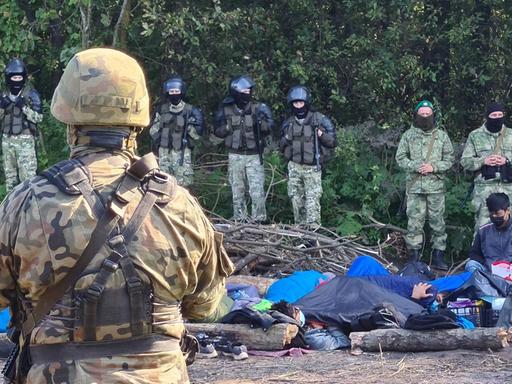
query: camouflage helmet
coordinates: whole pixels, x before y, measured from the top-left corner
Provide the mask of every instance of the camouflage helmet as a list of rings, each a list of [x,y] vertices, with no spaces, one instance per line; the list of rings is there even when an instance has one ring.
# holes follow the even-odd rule
[[[146,127],[149,123],[149,99],[143,70],[136,60],[122,52],[106,48],[93,48],[77,53],[68,63],[53,96],[51,107],[51,114],[61,122],[71,125],[130,126]]]

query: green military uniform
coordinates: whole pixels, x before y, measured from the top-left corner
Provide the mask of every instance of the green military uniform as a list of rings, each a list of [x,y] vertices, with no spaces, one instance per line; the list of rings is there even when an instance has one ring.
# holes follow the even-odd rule
[[[177,343],[184,333],[183,317],[194,320],[209,318],[215,313],[225,291],[224,280],[234,269],[222,246],[222,236],[216,233],[196,200],[184,189],[175,185],[174,179],[150,166],[137,160],[134,154],[137,133],[149,123],[149,102],[143,72],[135,60],[118,51],[98,48],[77,53],[67,66],[52,101],[52,114],[67,125],[72,159],[64,162],[14,189],[0,207],[0,307],[20,304],[25,314],[38,307],[81,258],[96,226],[107,215],[118,217],[119,221],[70,290],[63,290],[58,301],[47,315],[35,324],[29,338],[32,363],[22,383],[189,383],[183,355]],[[140,220],[135,228],[130,225],[136,216]],[[132,347],[112,349],[116,345]],[[82,97],[76,101],[77,89]]]
[[[408,223],[406,241],[409,250],[418,250],[422,248],[424,237],[423,229],[427,216],[432,233],[432,242],[433,248],[442,251],[446,249],[446,235],[444,218],[445,208],[445,188],[444,183],[445,175],[452,165],[454,158],[452,143],[447,133],[439,129],[434,129],[430,131],[425,131],[412,125],[403,135],[400,141],[396,155],[396,160],[401,169],[406,170],[407,211]],[[424,163],[430,163],[433,167],[433,172],[424,176],[417,172],[418,168]],[[431,145],[430,157],[426,159]],[[430,144],[434,134],[434,143]]]
[[[512,199],[512,184],[502,181],[500,173],[498,171],[494,178],[484,179],[481,172],[484,161],[487,156],[494,154],[500,155],[508,159],[512,159],[512,129],[503,126],[500,132],[492,133],[483,125],[470,133],[466,142],[461,159],[461,164],[465,170],[470,171],[475,173],[472,204],[475,211],[475,234],[479,227],[485,224],[489,221],[489,213],[484,202],[491,193],[504,192]],[[503,132],[502,142],[496,154],[495,152],[499,139],[500,133]]]
[[[193,180],[193,174],[192,155],[191,150],[194,146],[193,141],[197,142],[202,134],[202,113],[198,109],[183,101],[176,105],[169,103],[163,103],[160,107],[159,112],[156,113],[154,121],[150,129],[150,135],[155,146],[158,152],[159,162],[161,169],[175,176],[179,185],[184,186],[188,186],[192,184]],[[182,141],[185,137],[185,143]]]

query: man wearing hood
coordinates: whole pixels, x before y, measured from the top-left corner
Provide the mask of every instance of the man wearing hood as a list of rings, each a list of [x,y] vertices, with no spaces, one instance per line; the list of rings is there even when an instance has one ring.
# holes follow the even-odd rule
[[[475,270],[488,271],[492,270],[492,263],[498,261],[503,261],[512,262],[512,227],[510,217],[510,200],[506,193],[492,193],[486,200],[487,209],[490,217],[490,221],[479,228],[472,246],[469,253],[470,260],[466,263],[465,270],[471,272]]]
[[[8,88],[0,97],[0,121],[2,132],[2,149],[6,188],[7,192],[11,190],[18,184],[35,176],[37,169],[37,160],[35,146],[35,139],[37,123],[41,122],[43,117],[41,100],[37,91],[26,86],[27,72],[25,64],[19,58],[13,58],[8,63],[4,72],[6,84]]]
[[[487,107],[485,123],[481,127],[474,130],[469,134],[461,159],[461,164],[465,170],[475,173],[473,197],[472,204],[475,211],[475,234],[481,226],[489,222],[489,213],[484,202],[491,193],[503,192],[512,197],[512,174],[510,164],[512,157],[512,130],[504,125],[504,105],[498,102],[490,102]]]
[[[150,131],[153,147],[159,158],[159,165],[162,170],[175,176],[178,184],[186,187],[193,183],[192,151],[195,142],[199,141],[204,131],[204,120],[202,110],[184,101],[186,93],[186,84],[180,76],[174,76],[165,81],[163,85],[163,91],[164,99],[155,115]]]
[[[265,137],[271,133],[274,125],[271,109],[265,104],[253,100],[253,89],[255,84],[251,77],[244,75],[233,78],[229,84],[229,96],[223,100],[221,107],[217,110],[214,116],[214,134],[218,137],[224,139],[224,143],[229,152],[228,163],[229,182],[232,190],[233,212],[233,219],[237,221],[244,221],[249,220],[257,222],[265,221],[267,217],[266,213],[264,184],[265,180],[264,167],[262,157]],[[251,215],[248,217],[246,194],[247,190],[251,199]]]
[[[408,220],[406,243],[411,261],[417,261],[421,256],[424,239],[424,232],[423,228],[427,217],[431,229],[432,239],[432,251],[431,266],[437,269],[444,270],[449,269],[444,260],[447,238],[444,219],[445,209],[445,188],[444,181],[446,172],[450,169],[454,161],[453,149],[451,141],[447,133],[436,126],[433,104],[427,100],[422,100],[415,106],[412,126],[402,136],[396,154],[397,163],[406,173],[407,214]]]

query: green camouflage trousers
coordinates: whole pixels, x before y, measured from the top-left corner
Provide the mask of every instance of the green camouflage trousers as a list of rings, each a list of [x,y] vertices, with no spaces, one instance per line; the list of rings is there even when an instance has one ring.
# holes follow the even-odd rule
[[[444,217],[445,211],[445,197],[444,193],[409,193],[407,197],[407,215],[408,219],[407,234],[405,238],[406,244],[408,249],[422,249],[424,239],[423,237],[424,233],[423,228],[427,217],[431,228],[432,244],[433,249],[446,250],[446,241],[447,237],[446,233]]]
[[[321,171],[316,171],[316,165],[303,165],[290,161],[288,164],[288,195],[292,202],[295,224],[312,224],[321,225],[321,211],[320,200],[323,190],[322,191]]]
[[[191,150],[187,147],[184,152],[183,165],[180,165],[181,151],[176,151],[171,149],[160,147],[159,150],[159,164],[161,170],[172,175],[176,178],[178,185],[186,187],[192,184],[193,180],[193,170],[191,156]]]
[[[229,153],[228,162],[228,167],[229,181],[232,189],[233,211],[233,220],[248,220],[246,193],[247,187],[251,200],[251,219],[257,221],[262,221],[266,220],[265,194],[264,185],[265,180],[264,171],[264,167],[260,163],[258,155],[245,155]]]
[[[2,135],[2,149],[6,188],[7,193],[20,183],[35,176],[37,169],[37,161],[35,149],[35,142],[33,136],[28,134],[12,135]]]
[[[490,182],[488,183],[475,183],[475,185],[473,193],[472,204],[475,211],[475,235],[480,227],[490,221],[489,214],[486,204],[486,200],[488,196],[492,193],[496,193],[501,192],[506,193],[512,202],[512,184],[507,184],[499,182]]]

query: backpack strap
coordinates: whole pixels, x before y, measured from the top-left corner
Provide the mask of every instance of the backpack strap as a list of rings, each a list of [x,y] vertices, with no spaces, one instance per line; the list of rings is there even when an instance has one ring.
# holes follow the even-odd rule
[[[111,275],[121,266],[129,296],[131,319],[131,326],[132,336],[139,336],[143,334],[143,327],[146,316],[144,305],[144,288],[143,283],[137,272],[134,264],[128,253],[127,246],[130,242],[159,198],[163,195],[170,199],[176,186],[176,180],[165,174],[160,173],[153,168],[154,154],[148,154],[131,166],[116,193],[116,200],[120,198],[119,191],[129,190],[124,185],[136,181],[135,176],[144,179],[144,194],[128,222],[121,233],[111,237],[108,242],[111,252],[108,258],[104,260],[100,269],[85,294],[84,311],[84,338],[87,342],[96,340],[96,333],[98,306],[102,294]],[[142,177],[143,171],[147,171],[146,175]]]

